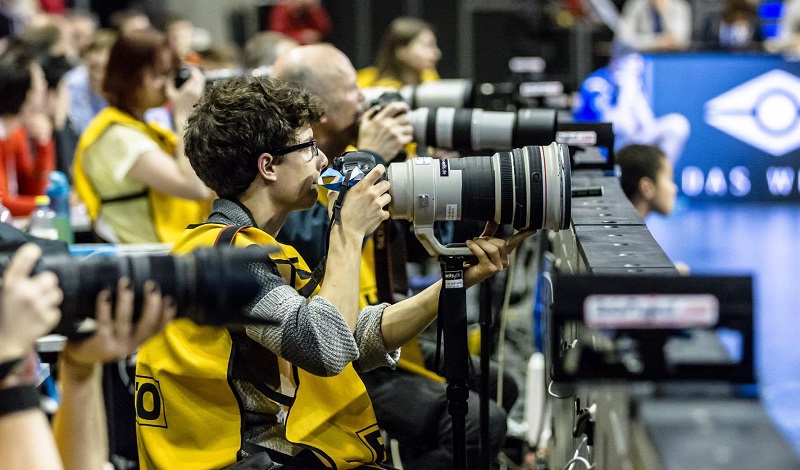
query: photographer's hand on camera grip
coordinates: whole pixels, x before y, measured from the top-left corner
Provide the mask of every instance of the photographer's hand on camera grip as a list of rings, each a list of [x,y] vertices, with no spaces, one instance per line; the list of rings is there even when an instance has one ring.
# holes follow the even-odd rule
[[[100,291],[97,297],[95,319],[98,324],[93,335],[86,339],[69,339],[62,353],[62,360],[76,368],[90,368],[95,364],[112,361],[132,355],[143,342],[163,329],[176,316],[176,306],[172,300],[163,296],[157,284],[153,281],[147,281],[144,285],[144,295],[141,314],[137,323],[133,324],[134,312],[134,291],[129,279],[123,278],[118,281],[116,300],[112,314],[112,296],[108,290]]]
[[[359,183],[348,189],[341,211],[342,226],[348,229],[355,229],[363,236],[370,234],[375,230],[382,221],[389,218],[389,213],[384,209],[392,199],[388,193],[391,184],[386,180],[378,182],[386,171],[384,165],[376,165]],[[333,201],[339,196],[332,192],[329,196],[329,201]]]

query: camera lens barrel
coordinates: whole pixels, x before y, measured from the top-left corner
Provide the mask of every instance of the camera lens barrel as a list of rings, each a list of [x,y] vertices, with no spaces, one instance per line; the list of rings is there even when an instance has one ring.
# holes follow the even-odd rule
[[[547,145],[555,140],[557,122],[556,111],[545,109],[525,109],[513,112],[486,111],[481,109],[433,108],[418,108],[409,113],[414,133],[414,139],[419,145],[459,151],[465,153],[522,147],[526,145]]]
[[[100,256],[78,259],[65,255],[44,256],[37,266],[37,272],[44,270],[55,273],[64,296],[61,306],[62,319],[53,332],[70,337],[86,333],[84,321],[95,316],[96,295],[103,289],[109,289],[116,295],[117,280],[126,277],[135,293],[134,322],[142,308],[146,281],[153,280],[157,282],[162,293],[171,298],[177,307],[179,316],[188,318],[196,323],[206,325],[221,325],[235,323],[253,322],[253,318],[244,316],[244,307],[255,299],[260,290],[258,279],[251,270],[245,268],[249,263],[262,262],[268,255],[268,250],[254,246],[246,249],[224,248],[205,248],[196,250],[184,256],[172,256],[164,254],[128,254],[117,256]]]
[[[389,209],[393,217],[413,221],[415,226],[427,226],[438,220],[461,220],[492,221],[513,225],[517,230],[526,228],[560,230],[569,227],[571,215],[571,180],[569,152],[566,146],[553,143],[547,146],[528,146],[488,156],[447,159],[435,159],[428,157],[417,157],[402,163],[390,164],[387,174],[392,185],[391,190],[392,201]]]

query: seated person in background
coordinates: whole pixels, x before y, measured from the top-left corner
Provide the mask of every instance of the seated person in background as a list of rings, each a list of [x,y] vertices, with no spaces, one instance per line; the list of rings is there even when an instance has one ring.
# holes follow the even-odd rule
[[[204,79],[198,70],[193,70],[192,77],[177,91],[173,82],[178,63],[175,53],[168,47],[164,35],[153,29],[121,36],[111,49],[103,83],[103,90],[111,105],[98,114],[80,138],[73,163],[73,175],[77,194],[86,205],[96,234],[105,241],[127,243],[173,242],[188,224],[201,222],[207,213],[211,193],[195,174],[184,154],[181,133],[175,134],[157,124],[144,122],[145,110],[162,106],[170,99],[176,129],[182,129],[187,116],[204,87]]]
[[[35,196],[45,194],[49,172],[55,169],[55,146],[52,138],[53,126],[45,113],[47,98],[47,85],[41,66],[34,60],[28,48],[23,43],[15,42],[0,57],[0,141],[0,199],[4,205],[8,207],[13,216],[28,216],[35,208]]]
[[[416,85],[425,82],[439,79],[436,67],[441,57],[441,52],[437,45],[436,37],[431,25],[420,19],[408,17],[403,17],[393,20],[381,40],[377,55],[376,66],[363,69],[358,72],[358,82],[360,87],[384,87],[398,89],[405,85]]]
[[[702,50],[748,51],[757,51],[762,49],[763,37],[757,7],[749,0],[725,0],[720,14],[712,13],[705,19],[699,46]]]
[[[640,215],[644,218],[652,212],[667,216],[672,212],[677,194],[677,186],[674,181],[674,171],[673,166],[661,150],[656,146],[635,144],[627,146],[615,154],[615,162],[620,168],[621,174],[620,183],[623,190]]]
[[[274,67],[274,76],[297,83],[319,98],[325,108],[325,118],[311,126],[319,147],[328,157],[328,164],[352,146],[373,155],[381,163],[391,161],[411,139],[411,125],[405,113],[409,105],[399,102],[392,103],[376,114],[373,109],[362,114],[363,96],[356,82],[356,73],[350,61],[342,52],[330,45],[315,45],[295,48],[279,58]],[[379,425],[400,443],[403,465],[407,468],[431,469],[452,468],[451,420],[447,410],[446,385],[441,377],[427,369],[417,337],[402,346],[403,354],[396,371],[385,367],[360,373],[372,401]],[[376,249],[376,237],[368,237],[361,249],[360,307],[403,299],[409,291],[405,278],[406,256],[402,251],[405,241],[397,226],[388,227],[384,224],[378,229],[391,231],[391,250]],[[290,213],[277,239],[294,247],[313,268],[325,257],[325,241],[321,235],[327,232],[330,222],[327,191],[322,189],[317,202],[311,209]],[[471,394],[466,418],[468,453],[471,464],[478,465],[479,415],[479,402],[476,394]],[[491,449],[495,454],[501,447],[506,433],[506,417],[502,409],[492,402],[490,409],[490,427]]]
[[[616,162],[620,170],[620,185],[633,206],[643,219],[654,212],[666,216],[670,214],[675,206],[675,198],[678,193],[678,187],[675,183],[675,172],[669,160],[659,148],[651,145],[629,145],[615,154]],[[676,261],[675,268],[684,276],[688,275],[690,270],[688,265],[681,261]]]
[[[162,298],[157,285],[148,280],[138,322],[133,324],[134,291],[126,280],[119,281],[114,307],[110,290],[102,291],[97,296],[95,315],[98,327],[91,337],[81,340],[69,339],[60,355],[58,367],[62,401],[54,418],[52,432],[45,415],[39,407],[39,396],[36,390],[37,360],[33,345],[38,338],[52,331],[60,318],[59,305],[64,297],[52,272],[43,272],[32,276],[31,272],[41,253],[41,248],[29,243],[19,248],[3,274],[3,284],[0,294],[0,428],[0,468],[42,470],[62,468],[69,470],[101,470],[108,465],[108,446],[102,388],[101,363],[131,355],[142,342],[161,329],[176,315],[172,301]]]
[[[585,79],[579,88],[573,116],[576,122],[612,122],[615,139],[615,151],[630,144],[654,145],[662,149],[674,166],[679,161],[690,132],[690,123],[686,117],[676,112],[656,117],[643,88],[644,57],[622,44],[615,43],[609,65],[594,72]]]
[[[365,237],[390,215],[382,209],[389,201],[389,181],[378,181],[386,170],[380,164],[349,190],[340,211],[341,223],[332,226],[324,282],[312,274],[300,255],[292,247],[274,242],[289,212],[308,209],[317,201],[317,181],[328,157],[317,149],[312,127],[322,119],[322,107],[306,92],[296,85],[273,78],[240,78],[219,82],[206,90],[189,119],[186,134],[187,154],[201,179],[219,195],[205,224],[187,228],[173,250],[180,254],[202,246],[229,244],[239,246],[261,245],[279,248],[263,263],[255,263],[250,267],[262,281],[262,291],[247,313],[266,322],[241,328],[201,327],[186,319],[178,319],[142,348],[138,356],[137,376],[146,376],[159,383],[163,407],[169,417],[169,426],[154,426],[153,417],[137,417],[141,468],[221,468],[246,459],[264,462],[268,457],[291,468],[325,468],[324,462],[342,468],[354,468],[383,460],[383,447],[372,406],[354,367],[365,370],[396,364],[398,348],[436,318],[440,282],[411,299],[392,305],[383,304],[359,309],[359,252]],[[528,234],[523,232],[507,241],[486,237],[466,242],[480,263],[466,269],[465,284],[469,286],[507,267],[508,254]]]
[[[279,56],[290,49],[299,45],[296,41],[281,33],[273,31],[261,32],[253,36],[245,42],[243,63],[245,68],[250,69],[272,66]]]
[[[691,41],[692,21],[690,5],[684,0],[628,0],[624,6],[618,22],[616,33],[616,39],[642,52],[659,51],[683,51],[689,48]]]
[[[291,38],[302,45],[313,44],[321,42],[330,34],[332,26],[329,15],[319,0],[281,0],[278,4],[272,7],[268,20],[268,30],[281,33]]]

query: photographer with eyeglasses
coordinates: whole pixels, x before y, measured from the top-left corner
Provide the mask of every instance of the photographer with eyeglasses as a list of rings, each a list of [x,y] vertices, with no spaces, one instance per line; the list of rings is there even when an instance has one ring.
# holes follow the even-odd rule
[[[403,302],[359,308],[360,251],[365,237],[390,215],[383,208],[390,202],[388,181],[379,181],[386,170],[379,164],[349,191],[341,207],[340,222],[331,226],[329,248],[324,268],[313,272],[294,248],[274,241],[290,212],[311,208],[317,201],[317,180],[328,162],[325,153],[316,149],[314,126],[326,118],[318,101],[296,85],[275,78],[241,77],[209,86],[189,117],[185,137],[187,156],[201,180],[219,195],[205,223],[188,227],[172,249],[175,254],[185,253],[206,245],[269,246],[279,249],[262,262],[249,265],[261,282],[262,292],[246,310],[266,323],[235,328],[200,326],[187,319],[176,319],[142,348],[137,361],[137,433],[141,469],[192,466],[196,468],[270,468],[271,463],[287,468],[357,468],[385,460],[382,440],[370,399],[356,371],[396,365],[400,346],[424,329],[437,315],[440,283]],[[507,267],[509,253],[527,234],[523,233],[508,241],[487,237],[467,242],[478,263],[466,271],[465,285],[472,285]]]

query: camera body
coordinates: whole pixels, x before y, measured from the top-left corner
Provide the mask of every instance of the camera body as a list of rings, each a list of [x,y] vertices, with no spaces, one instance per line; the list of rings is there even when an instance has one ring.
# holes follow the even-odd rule
[[[178,69],[175,74],[174,81],[174,85],[176,89],[181,87],[186,81],[188,81],[191,76],[191,67],[186,64],[182,64]]]
[[[376,108],[375,114],[379,112],[386,106],[394,102],[406,102],[406,101],[402,94],[398,92],[394,91],[386,91],[376,98],[369,103],[369,108]]]
[[[349,151],[334,159],[333,168],[343,176],[342,186],[346,187],[350,187],[356,184],[362,178],[358,178],[359,172],[366,176],[377,164],[375,158],[371,155],[365,152],[355,151]],[[383,179],[386,178],[384,174]]]

